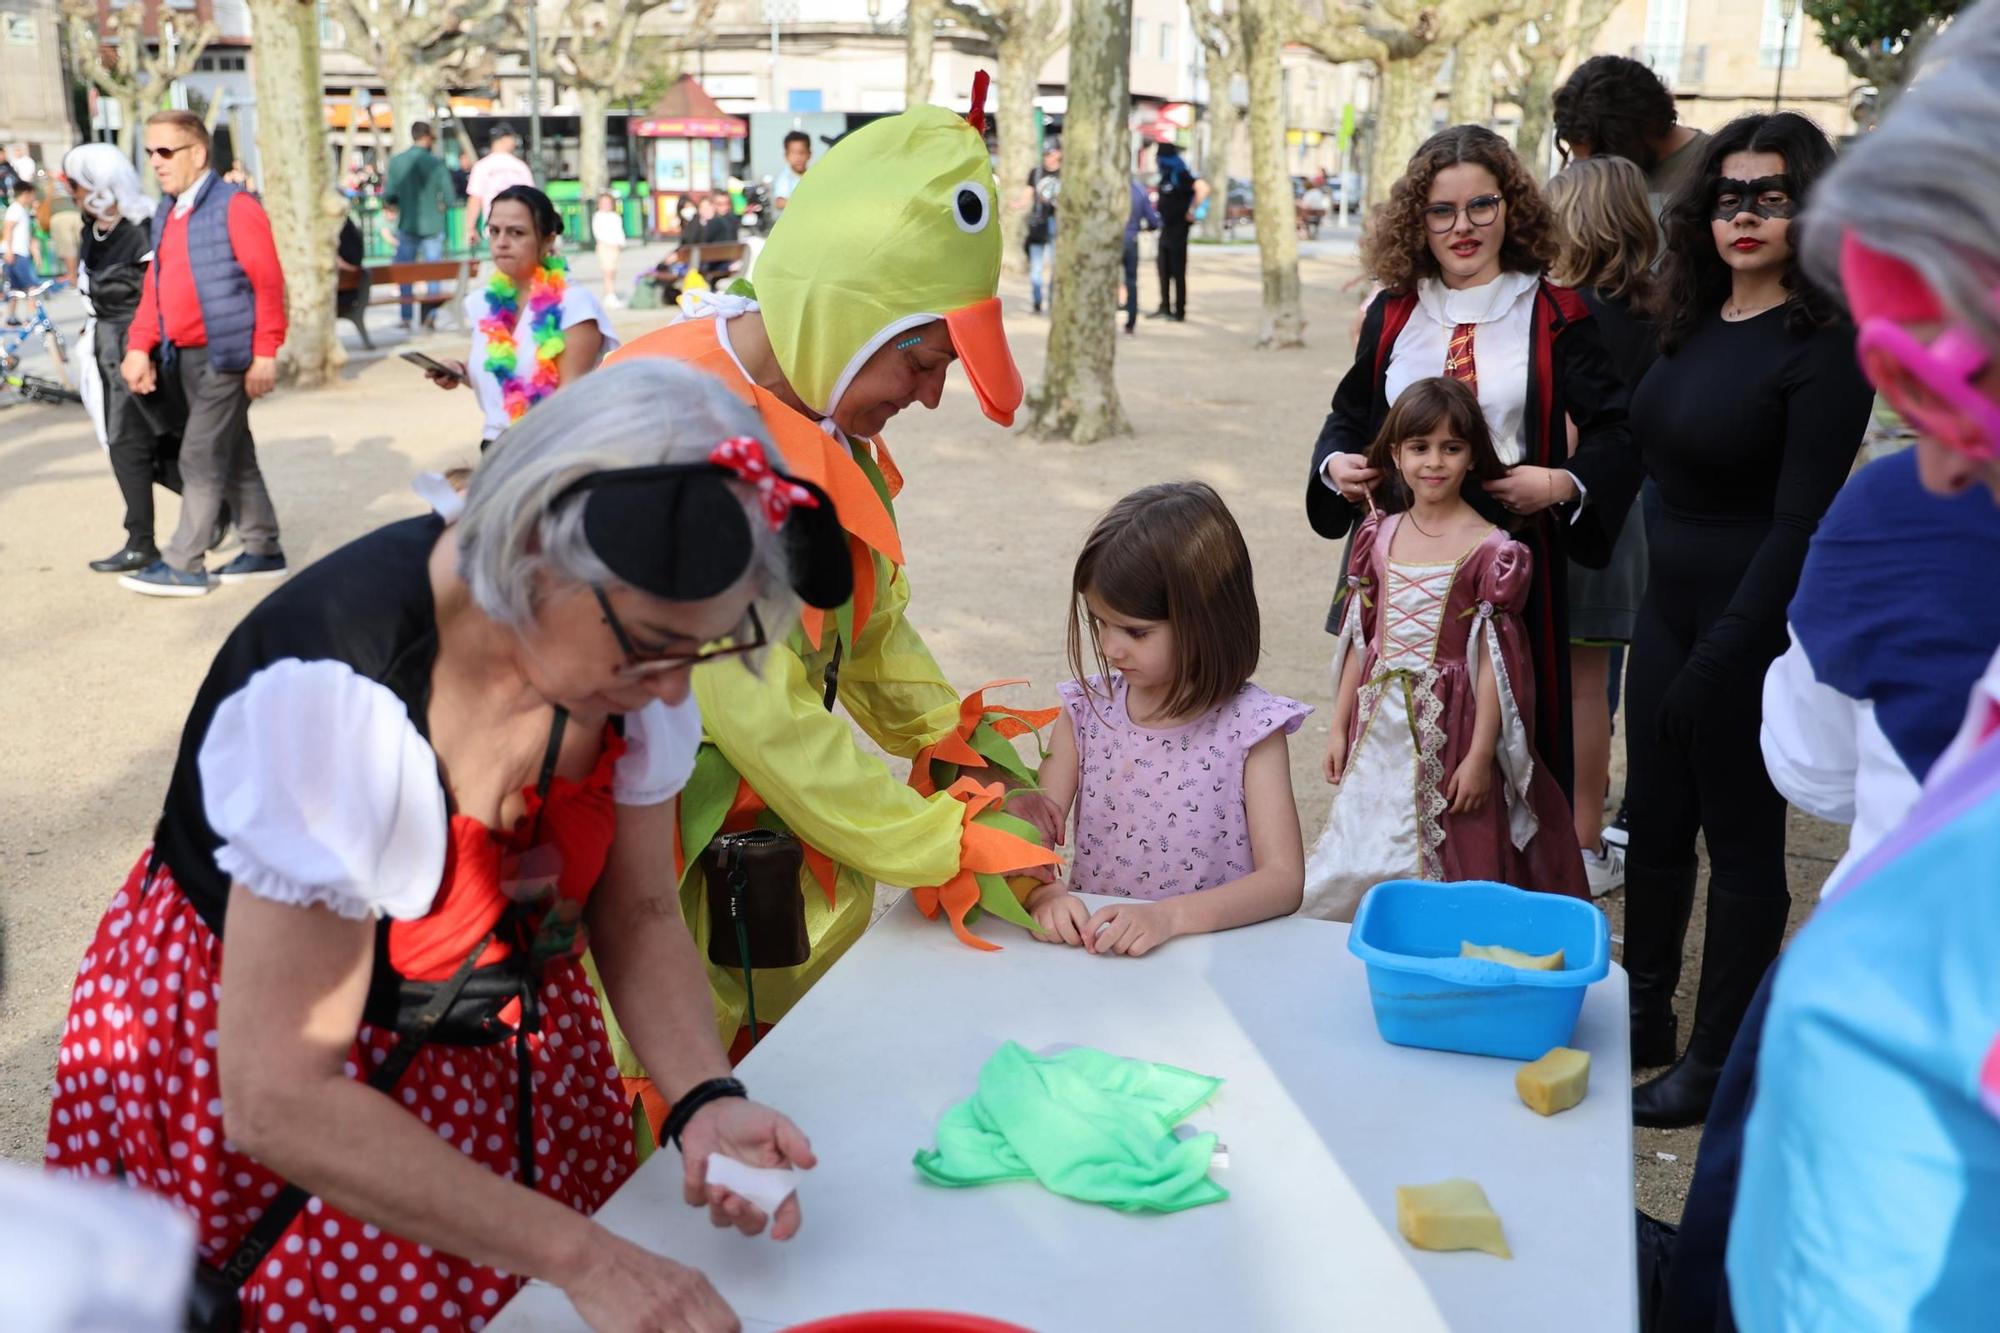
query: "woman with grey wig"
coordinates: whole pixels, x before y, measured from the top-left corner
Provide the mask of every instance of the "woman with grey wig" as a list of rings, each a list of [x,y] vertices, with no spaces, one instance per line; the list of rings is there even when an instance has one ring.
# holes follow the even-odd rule
[[[587,943],[628,1038],[675,1104],[667,1134],[684,1153],[685,1199],[745,1233],[789,1237],[801,1223],[795,1196],[769,1216],[706,1176],[711,1153],[766,1167],[813,1165],[808,1141],[784,1116],[746,1099],[716,1038],[704,969],[680,920],[671,855],[675,801],[701,736],[689,673],[754,669],[760,647],[790,632],[800,600],[830,608],[850,596],[846,542],[825,494],[774,470],[757,416],[704,374],[651,360],[602,372],[549,399],[483,459],[455,521],[434,514],[390,524],[325,557],[262,602],[225,642],[191,710],[152,847],[133,865],[80,969],[59,1062],[47,1155],[55,1171],[125,1179],[178,1201],[199,1228],[198,1300],[209,1310],[239,1305],[243,1328],[481,1327],[528,1277],[559,1285],[594,1329],[735,1329],[735,1318],[699,1273],[616,1237],[588,1219],[634,1166],[630,1116],[582,954]]]

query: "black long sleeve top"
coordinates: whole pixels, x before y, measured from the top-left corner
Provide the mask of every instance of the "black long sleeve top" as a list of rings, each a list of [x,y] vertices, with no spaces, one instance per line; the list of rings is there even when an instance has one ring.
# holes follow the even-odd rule
[[[1853,326],[1841,322],[1802,334],[1788,330],[1786,309],[1781,308],[1734,323],[1712,313],[1674,354],[1657,359],[1632,395],[1634,433],[1646,472],[1657,482],[1668,513],[1699,520],[1769,519],[1770,524],[1723,611],[1700,636],[1687,668],[1718,684],[1760,664],[1755,646],[1770,641],[1797,586],[1811,536],[1850,472],[1867,424],[1874,394],[1855,361]],[[1669,549],[1655,554],[1655,561],[1674,558]]]

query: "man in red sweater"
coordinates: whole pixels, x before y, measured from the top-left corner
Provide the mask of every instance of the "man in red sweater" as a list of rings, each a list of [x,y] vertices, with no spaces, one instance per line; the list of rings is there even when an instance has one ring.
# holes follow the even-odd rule
[[[184,491],[178,527],[157,562],[120,578],[121,587],[151,596],[204,596],[214,585],[202,562],[225,504],[234,513],[244,551],[216,573],[222,583],[283,577],[288,570],[279,542],[277,517],[259,469],[248,418],[249,403],[275,387],[277,355],[286,333],[283,279],[268,218],[255,197],[219,179],[208,169],[209,135],[200,118],[186,111],[161,111],[148,119],[145,152],[171,206],[157,209],[152,220],[154,252],[120,371],[134,394],[152,394],[163,376],[178,384],[188,409],[180,457]]]

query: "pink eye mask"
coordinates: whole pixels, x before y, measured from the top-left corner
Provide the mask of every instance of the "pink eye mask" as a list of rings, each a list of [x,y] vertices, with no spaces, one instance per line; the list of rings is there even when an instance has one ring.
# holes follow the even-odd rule
[[[1944,319],[1947,314],[1920,274],[1901,260],[1868,247],[1850,232],[1843,238],[1841,261],[1843,285],[1858,325],[1857,354],[1865,374],[1909,418],[1937,440],[1969,456],[1984,460],[2000,458],[2000,406],[1975,386],[1994,358],[1978,337],[1962,324],[1951,323],[1926,344],[1908,331],[1907,325]],[[1992,296],[2000,303],[2000,288]]]

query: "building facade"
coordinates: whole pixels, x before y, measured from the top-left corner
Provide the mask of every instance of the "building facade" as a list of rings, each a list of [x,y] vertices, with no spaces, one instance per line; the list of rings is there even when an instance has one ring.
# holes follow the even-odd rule
[[[1624,0],[1608,19],[1595,44],[1596,52],[1631,56],[1650,65],[1676,94],[1682,123],[1712,131],[1739,114],[1781,107],[1809,115],[1835,138],[1854,133],[1853,96],[1857,82],[1841,60],[1823,44],[1816,25],[1804,15],[1797,0]]]
[[[44,169],[56,162],[76,138],[68,97],[68,82],[64,69],[64,37],[60,11],[55,0],[0,0],[0,144],[23,143]]]

